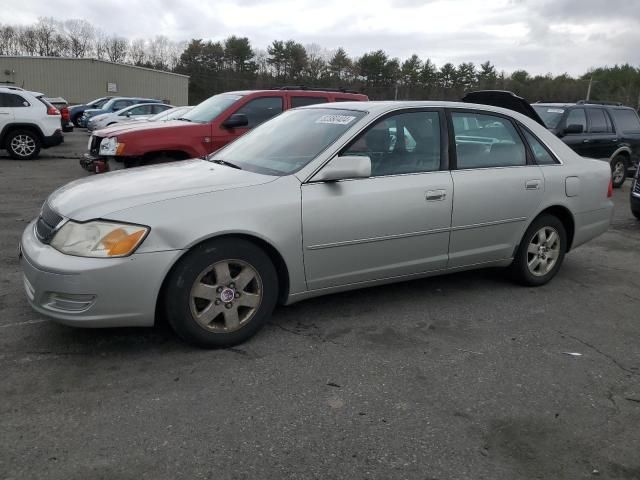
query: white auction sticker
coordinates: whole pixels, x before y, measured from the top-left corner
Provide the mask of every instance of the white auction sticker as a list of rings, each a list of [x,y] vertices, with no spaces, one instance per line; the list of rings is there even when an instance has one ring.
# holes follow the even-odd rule
[[[549,113],[556,113],[560,114],[564,113],[564,110],[562,109],[557,109],[551,108],[546,111]]]
[[[317,123],[331,124],[342,125],[347,125],[353,121],[356,117],[355,116],[339,115],[323,115],[314,122]]]

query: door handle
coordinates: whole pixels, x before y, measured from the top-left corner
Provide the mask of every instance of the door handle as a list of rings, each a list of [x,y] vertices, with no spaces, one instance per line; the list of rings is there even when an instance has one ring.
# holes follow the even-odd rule
[[[444,190],[431,190],[426,192],[426,200],[429,201],[441,201],[445,199],[446,197],[446,191]]]
[[[541,181],[537,179],[532,179],[534,180],[527,180],[525,184],[525,186],[526,190],[536,190],[540,189]]]
[[[589,139],[585,139],[584,138],[583,143],[589,143],[592,141]]]

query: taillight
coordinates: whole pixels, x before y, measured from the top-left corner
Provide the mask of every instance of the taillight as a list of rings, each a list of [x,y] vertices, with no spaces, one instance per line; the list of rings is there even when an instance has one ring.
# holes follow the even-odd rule
[[[613,195],[613,182],[611,178],[608,186],[607,197],[607,198],[611,198]]]
[[[59,110],[51,105],[50,105],[48,106],[47,107],[47,115],[60,115],[60,114]]]

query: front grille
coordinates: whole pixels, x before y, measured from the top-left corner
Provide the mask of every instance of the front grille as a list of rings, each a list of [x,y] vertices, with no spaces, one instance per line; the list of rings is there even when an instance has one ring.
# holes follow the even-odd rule
[[[640,177],[638,177],[635,181],[634,189],[634,193],[636,193],[640,194]]]
[[[103,138],[93,135],[91,138],[91,142],[89,150],[90,150],[90,154],[98,156],[99,152],[99,147],[101,142]]]
[[[63,219],[63,217],[58,214],[49,207],[48,203],[45,202],[41,210],[40,216],[38,218],[35,229],[37,237],[44,243],[50,243],[56,228]]]

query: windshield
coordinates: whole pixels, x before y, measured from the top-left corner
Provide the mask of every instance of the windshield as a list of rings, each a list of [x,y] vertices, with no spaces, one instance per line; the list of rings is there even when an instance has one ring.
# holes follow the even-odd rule
[[[565,110],[562,108],[549,106],[539,105],[533,105],[535,110],[544,122],[547,128],[552,129],[557,127],[563,115]]]
[[[191,109],[191,107],[179,107],[177,108],[173,108],[159,113],[149,117],[148,121],[166,121],[179,118]]]
[[[310,109],[290,110],[261,125],[210,157],[211,161],[224,161],[246,170],[258,173],[281,176],[293,173],[304,167],[356,123],[366,112],[320,108]]]
[[[99,98],[101,99],[97,99],[89,103],[88,105],[93,107],[94,108],[100,108],[110,99],[108,98]]]
[[[196,106],[182,117],[187,120],[198,123],[207,123],[211,121],[237,101],[243,97],[239,95],[235,95],[221,94],[213,96]]]

